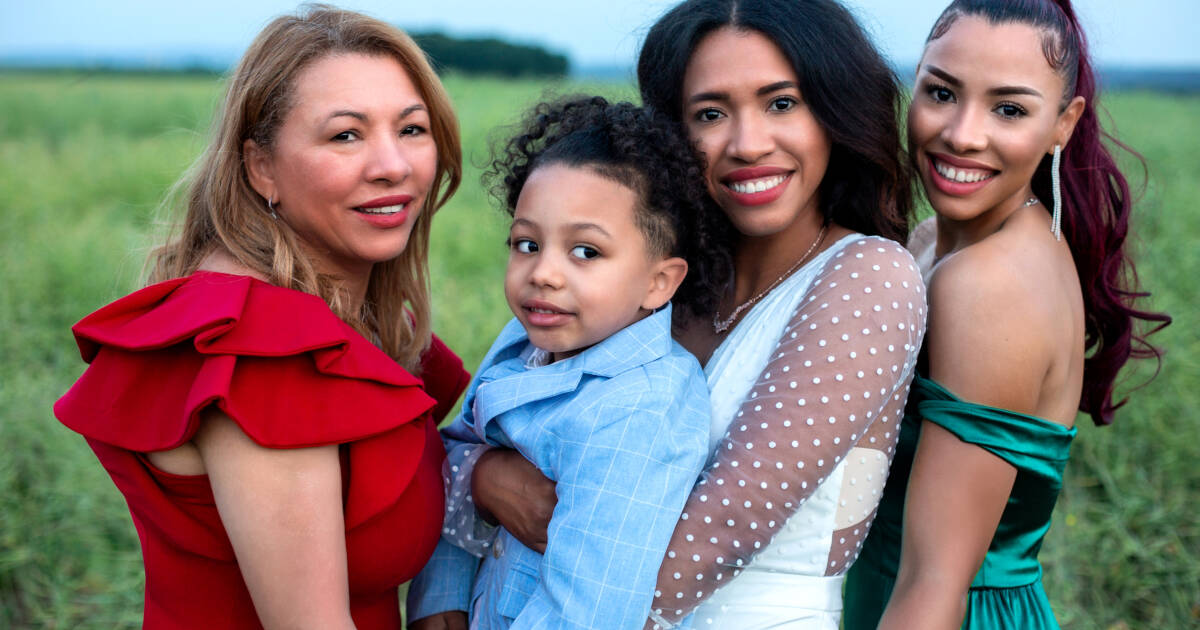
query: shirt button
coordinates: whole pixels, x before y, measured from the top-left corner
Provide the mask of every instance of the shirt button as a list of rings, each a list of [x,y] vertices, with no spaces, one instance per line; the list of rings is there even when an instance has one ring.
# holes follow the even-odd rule
[[[493,547],[493,558],[499,559],[503,552],[502,547],[503,545],[501,540],[497,539]]]

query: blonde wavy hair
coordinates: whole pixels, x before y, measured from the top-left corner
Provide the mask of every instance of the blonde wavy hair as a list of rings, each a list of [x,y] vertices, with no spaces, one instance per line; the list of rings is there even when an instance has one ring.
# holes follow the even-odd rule
[[[230,77],[224,100],[214,120],[211,139],[205,151],[176,186],[182,193],[174,205],[187,208],[177,236],[152,252],[148,263],[150,283],[191,275],[209,253],[223,249],[242,264],[267,278],[271,284],[321,296],[338,316],[384,350],[409,371],[418,373],[421,355],[430,342],[430,293],[427,262],[431,218],[456,190],[462,178],[461,144],[457,122],[448,96],[422,51],[409,36],[389,24],[357,13],[323,5],[308,5],[296,14],[276,18],[257,36]],[[243,143],[248,139],[270,152],[277,132],[292,107],[297,77],[310,64],[329,55],[346,53],[391,56],[405,69],[428,108],[438,161],[433,182],[402,255],[373,267],[361,312],[353,312],[335,279],[317,272],[311,259],[304,255],[297,236],[284,222],[273,220],[266,202],[251,186],[244,166]]]

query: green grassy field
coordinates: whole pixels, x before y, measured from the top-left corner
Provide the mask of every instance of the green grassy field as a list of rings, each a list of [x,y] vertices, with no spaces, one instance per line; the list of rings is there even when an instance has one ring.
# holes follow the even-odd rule
[[[84,369],[68,328],[85,314],[138,286],[142,263],[165,219],[157,208],[167,189],[198,153],[221,84],[208,78],[0,75],[0,410],[0,628],[132,628],[140,626],[142,572],[136,536],[123,501],[81,438],[55,422],[50,406]],[[1200,232],[1200,98],[1116,93],[1106,102],[1120,137],[1144,153],[1150,164],[1150,181],[1137,209],[1135,249],[1144,286],[1154,292],[1152,307],[1169,311],[1177,322],[1154,340],[1169,350],[1158,380],[1135,392],[1112,428],[1098,429],[1082,421],[1062,499],[1044,553],[1047,589],[1063,627],[1087,629],[1180,628],[1200,625],[1200,526],[1193,502],[1200,498],[1200,344],[1191,310],[1200,257],[1195,241]],[[436,329],[473,369],[508,315],[501,289],[506,223],[477,183],[489,136],[549,90],[632,96],[630,87],[452,78],[446,82],[460,115],[468,165],[463,188],[435,220],[432,261]],[[1145,380],[1148,365],[1126,375],[1129,388]]]

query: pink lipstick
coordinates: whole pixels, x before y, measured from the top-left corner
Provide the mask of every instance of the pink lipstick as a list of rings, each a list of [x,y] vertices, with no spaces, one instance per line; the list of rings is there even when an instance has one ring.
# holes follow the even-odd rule
[[[955,196],[966,196],[983,188],[994,178],[998,171],[976,161],[935,153],[926,153],[928,180],[942,193]]]

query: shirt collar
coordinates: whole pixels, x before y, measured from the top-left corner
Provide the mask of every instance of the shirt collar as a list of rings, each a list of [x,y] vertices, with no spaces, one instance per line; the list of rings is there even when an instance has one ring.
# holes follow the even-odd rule
[[[601,376],[609,377],[660,358],[670,353],[673,341],[671,335],[672,307],[669,303],[644,318],[620,330],[601,342],[574,356],[554,363],[550,363],[550,353],[532,345],[517,319],[513,318],[502,332],[498,341],[500,349],[493,355],[494,364],[517,358],[522,369],[544,368],[557,372],[575,370]]]
[[[551,353],[543,349],[536,347],[531,342],[519,356],[523,362],[525,369],[533,369],[546,366],[551,363]]]
[[[672,346],[671,329],[672,309],[670,303],[644,318],[628,326],[577,355],[554,364],[562,364],[564,369],[577,368],[587,373],[608,377],[645,364],[669,354]]]

